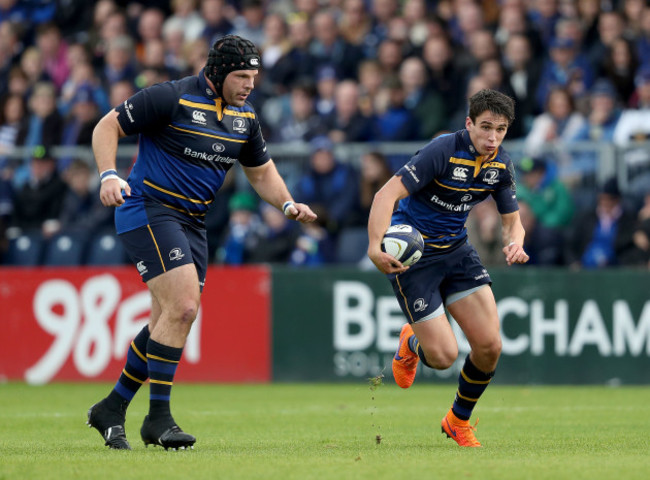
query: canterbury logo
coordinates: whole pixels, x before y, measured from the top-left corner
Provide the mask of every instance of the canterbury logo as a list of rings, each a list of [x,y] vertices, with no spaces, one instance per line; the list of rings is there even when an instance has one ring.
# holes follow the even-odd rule
[[[460,167],[455,167],[453,171],[453,177],[459,179],[463,179],[463,180],[467,179],[467,169]]]
[[[205,112],[194,110],[192,116],[194,121],[202,123],[206,123],[206,116]]]

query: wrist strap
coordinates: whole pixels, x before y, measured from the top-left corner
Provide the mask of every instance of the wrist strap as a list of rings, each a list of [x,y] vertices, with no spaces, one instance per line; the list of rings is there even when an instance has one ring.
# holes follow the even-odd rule
[[[285,215],[286,217],[289,213],[288,212],[288,208],[293,205],[294,205],[294,202],[292,201],[285,201],[282,207],[283,212]]]
[[[107,177],[111,175],[113,175],[117,176],[117,171],[114,169],[109,169],[100,173],[100,180],[102,181]]]

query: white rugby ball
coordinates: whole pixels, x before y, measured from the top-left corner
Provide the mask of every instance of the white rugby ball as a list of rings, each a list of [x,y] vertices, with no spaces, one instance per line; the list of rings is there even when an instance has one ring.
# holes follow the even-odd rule
[[[389,226],[382,240],[382,250],[397,259],[405,266],[409,266],[414,264],[421,258],[424,248],[424,241],[422,236],[419,231],[410,225],[402,224]]]

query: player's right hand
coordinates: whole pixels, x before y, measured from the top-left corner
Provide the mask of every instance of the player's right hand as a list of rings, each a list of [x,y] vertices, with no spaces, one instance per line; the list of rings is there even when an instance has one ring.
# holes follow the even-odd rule
[[[404,272],[410,268],[405,266],[391,255],[380,250],[378,251],[369,251],[368,256],[379,271],[385,274],[399,274]]]
[[[127,197],[131,195],[131,189],[127,182],[116,176],[107,179],[101,183],[100,194],[100,199],[103,205],[109,207],[113,206],[117,207],[123,204],[125,200],[124,200],[122,193],[123,190]]]

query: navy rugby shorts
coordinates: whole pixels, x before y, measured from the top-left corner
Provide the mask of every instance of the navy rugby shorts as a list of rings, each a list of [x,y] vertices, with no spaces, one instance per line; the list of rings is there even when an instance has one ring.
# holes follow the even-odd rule
[[[481,262],[477,252],[471,244],[467,243],[447,255],[433,257],[424,257],[402,274],[393,274],[387,275],[392,285],[396,297],[403,312],[409,323],[413,323],[430,319],[444,312],[441,307],[446,299],[453,294],[466,291],[480,286],[492,283],[489,274]]]
[[[119,235],[129,256],[141,275],[143,282],[147,282],[151,279],[179,266],[193,263],[197,270],[201,291],[205,281],[208,254],[206,230],[172,219],[158,220],[153,223],[125,232]]]

